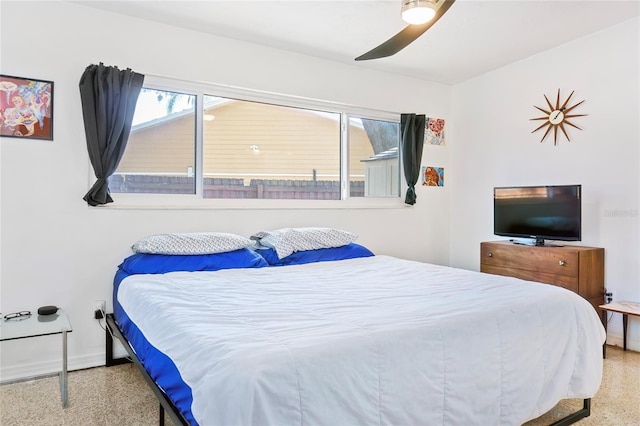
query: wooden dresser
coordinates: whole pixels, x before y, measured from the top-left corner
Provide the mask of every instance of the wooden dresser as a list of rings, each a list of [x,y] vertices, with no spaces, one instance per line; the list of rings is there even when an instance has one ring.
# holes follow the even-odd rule
[[[538,246],[519,245],[509,241],[481,242],[481,272],[513,277],[560,286],[575,292],[589,301],[600,314],[599,305],[604,304],[604,248],[566,245],[562,247]]]

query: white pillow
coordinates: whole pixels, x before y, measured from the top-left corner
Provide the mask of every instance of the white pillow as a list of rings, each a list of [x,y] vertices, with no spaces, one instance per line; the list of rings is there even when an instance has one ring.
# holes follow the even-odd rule
[[[160,234],[148,236],[138,241],[132,246],[132,250],[136,253],[162,254],[169,255],[195,255],[221,253],[233,251],[248,247],[253,245],[253,241],[248,238],[229,233],[207,232],[199,233],[180,233]]]
[[[251,239],[256,241],[262,247],[273,248],[280,259],[298,251],[313,250],[327,248],[340,247],[356,241],[357,235],[349,232],[330,228],[310,227],[305,228],[287,228],[271,231],[261,231],[251,236]]]

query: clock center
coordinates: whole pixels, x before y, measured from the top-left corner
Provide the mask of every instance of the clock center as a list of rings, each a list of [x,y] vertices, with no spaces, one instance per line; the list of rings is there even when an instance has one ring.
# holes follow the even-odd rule
[[[551,112],[549,116],[549,121],[552,125],[556,125],[560,123],[564,120],[564,112],[560,109]]]

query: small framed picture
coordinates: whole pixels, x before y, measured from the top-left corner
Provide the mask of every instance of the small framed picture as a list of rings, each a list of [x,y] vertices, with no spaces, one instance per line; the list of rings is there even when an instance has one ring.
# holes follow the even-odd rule
[[[423,176],[422,185],[425,186],[444,186],[444,167],[426,166],[422,166],[422,178]]]
[[[425,138],[425,143],[433,145],[445,145],[445,120],[438,118],[432,118],[426,117]]]
[[[31,139],[53,140],[53,82],[5,75],[0,75],[0,136]]]

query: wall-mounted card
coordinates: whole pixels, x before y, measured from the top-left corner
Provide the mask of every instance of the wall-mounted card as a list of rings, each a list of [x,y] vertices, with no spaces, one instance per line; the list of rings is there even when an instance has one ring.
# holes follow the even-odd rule
[[[428,166],[422,166],[422,176],[423,186],[444,186],[444,168],[440,167]]]
[[[437,118],[426,118],[425,139],[425,143],[433,145],[445,145],[445,120]]]

